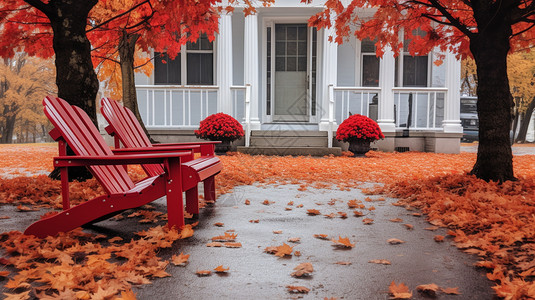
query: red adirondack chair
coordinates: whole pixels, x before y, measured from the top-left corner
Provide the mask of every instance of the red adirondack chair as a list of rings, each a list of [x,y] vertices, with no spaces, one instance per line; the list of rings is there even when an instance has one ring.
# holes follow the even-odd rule
[[[118,150],[122,144],[125,148],[113,152],[118,153],[122,151],[131,151],[136,148],[157,148],[166,151],[189,149],[201,154],[200,158],[190,160],[182,163],[197,170],[196,174],[188,174],[192,180],[185,186],[187,203],[194,203],[198,202],[198,183],[202,181],[204,185],[204,190],[205,200],[216,201],[215,186],[215,175],[219,174],[222,168],[220,160],[214,153],[214,145],[220,141],[181,143],[152,144],[143,130],[137,119],[131,110],[121,105],[116,101],[106,98],[101,98],[101,112],[109,124],[106,128],[107,133],[114,137],[115,147]],[[142,165],[147,175],[152,176],[159,175],[162,171],[161,165]],[[190,211],[187,206],[187,211],[190,213],[198,213],[198,207],[196,212],[194,210]]]
[[[107,145],[95,126],[84,111],[59,98],[48,96],[43,101],[45,113],[55,127],[50,133],[53,139],[59,142],[59,156],[54,158],[54,166],[60,168],[61,175],[63,206],[63,211],[52,216],[44,218],[34,223],[27,228],[25,233],[42,237],[68,231],[85,224],[93,222],[115,214],[123,210],[138,207],[162,197],[166,195],[168,212],[168,226],[184,227],[183,200],[182,196],[184,175],[194,172],[180,163],[182,159],[193,155],[192,150],[175,151],[171,153],[140,148],[133,152],[122,155],[115,155]],[[73,207],[70,206],[69,197],[68,167],[86,165],[105,190],[106,194]],[[129,164],[156,164],[162,166],[162,172],[154,176],[150,176],[136,183],[131,180],[123,166]],[[76,154],[73,156],[66,156],[66,148],[67,143]]]

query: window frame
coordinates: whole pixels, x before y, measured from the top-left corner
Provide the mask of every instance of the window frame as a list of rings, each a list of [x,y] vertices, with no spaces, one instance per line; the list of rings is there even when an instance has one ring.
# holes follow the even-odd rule
[[[181,46],[180,52],[177,56],[178,59],[180,56],[180,64],[181,68],[180,73],[180,86],[186,86],[184,87],[193,86],[217,86],[217,35],[216,38],[212,43],[212,50],[187,50],[187,44]],[[188,68],[188,53],[212,54],[212,80],[213,84],[209,85],[188,84],[188,78],[187,74]],[[153,85],[177,85],[166,83],[167,84],[158,83],[160,84],[155,83],[155,75],[156,69],[154,66],[154,74],[151,76],[152,78]],[[155,53],[153,50],[153,57]],[[165,51],[160,53],[166,53]]]
[[[395,61],[395,68],[397,69],[395,75],[395,82],[394,86],[397,87],[419,88],[420,87],[431,87],[432,71],[432,53],[428,53],[427,55],[413,56],[411,57],[427,57],[426,80],[426,86],[411,85],[413,86],[406,86],[403,79],[404,73],[404,64],[405,56],[411,56],[409,50],[405,51],[405,31],[401,30],[399,34],[399,40],[403,43],[403,47]]]

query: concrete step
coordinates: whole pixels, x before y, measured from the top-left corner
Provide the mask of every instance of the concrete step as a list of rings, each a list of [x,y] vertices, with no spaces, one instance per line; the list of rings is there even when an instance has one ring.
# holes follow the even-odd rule
[[[326,148],[328,147],[275,147],[271,146],[267,147],[254,146],[250,147],[238,146],[236,151],[243,153],[254,155],[278,155],[282,156],[291,155],[296,156],[300,155],[305,156],[311,155],[312,156],[320,156],[331,155],[340,156],[342,151],[340,147]]]
[[[250,145],[256,147],[327,147],[327,132],[311,131],[292,131],[294,130],[282,131],[278,130],[276,131],[255,131],[251,132],[251,140]]]

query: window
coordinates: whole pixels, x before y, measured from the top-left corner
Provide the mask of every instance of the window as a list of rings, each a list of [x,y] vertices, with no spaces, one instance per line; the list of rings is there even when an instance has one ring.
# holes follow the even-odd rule
[[[213,42],[210,42],[205,34],[202,34],[196,43],[188,42],[186,46],[183,46],[181,51],[174,60],[169,59],[166,53],[155,53],[154,72],[154,84],[159,85],[171,84],[188,85],[214,85],[214,47]]]
[[[419,56],[411,56],[409,52],[408,47],[410,40],[405,35],[403,52],[400,56],[396,58],[396,85],[406,87],[428,87],[428,76],[429,60],[427,55]],[[419,30],[415,30],[412,35],[425,36],[426,32]],[[402,69],[402,76],[398,76],[398,70]]]
[[[369,87],[375,87],[379,86],[379,69],[380,59],[376,55],[376,51],[375,42],[369,39],[361,40],[362,72],[362,86]]]
[[[180,53],[176,56],[174,60],[169,59],[167,53],[163,52],[154,52],[154,84],[158,85],[173,84],[181,85],[181,55]]]

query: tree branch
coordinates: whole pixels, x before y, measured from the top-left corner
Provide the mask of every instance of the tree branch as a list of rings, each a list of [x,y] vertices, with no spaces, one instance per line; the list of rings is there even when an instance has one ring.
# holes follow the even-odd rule
[[[25,2],[34,7],[45,14],[45,15],[50,16],[52,10],[49,5],[50,4],[45,4],[45,3],[39,0],[24,0]]]
[[[99,28],[109,23],[114,20],[119,18],[127,14],[128,14],[137,8],[147,3],[150,5],[150,0],[145,0],[132,7],[128,10],[107,20],[102,23],[97,25],[86,31],[86,33],[87,33],[94,30]]]
[[[451,14],[439,1],[435,0],[430,0],[428,1],[432,4],[430,5],[427,3],[422,3],[424,2],[413,0],[415,1],[408,1],[408,2],[427,6],[428,7],[433,7],[439,11],[442,15],[444,17],[450,21],[451,25],[449,26],[453,26],[458,29],[468,37],[470,38],[473,37],[474,33],[472,32],[456,18],[453,16]]]

